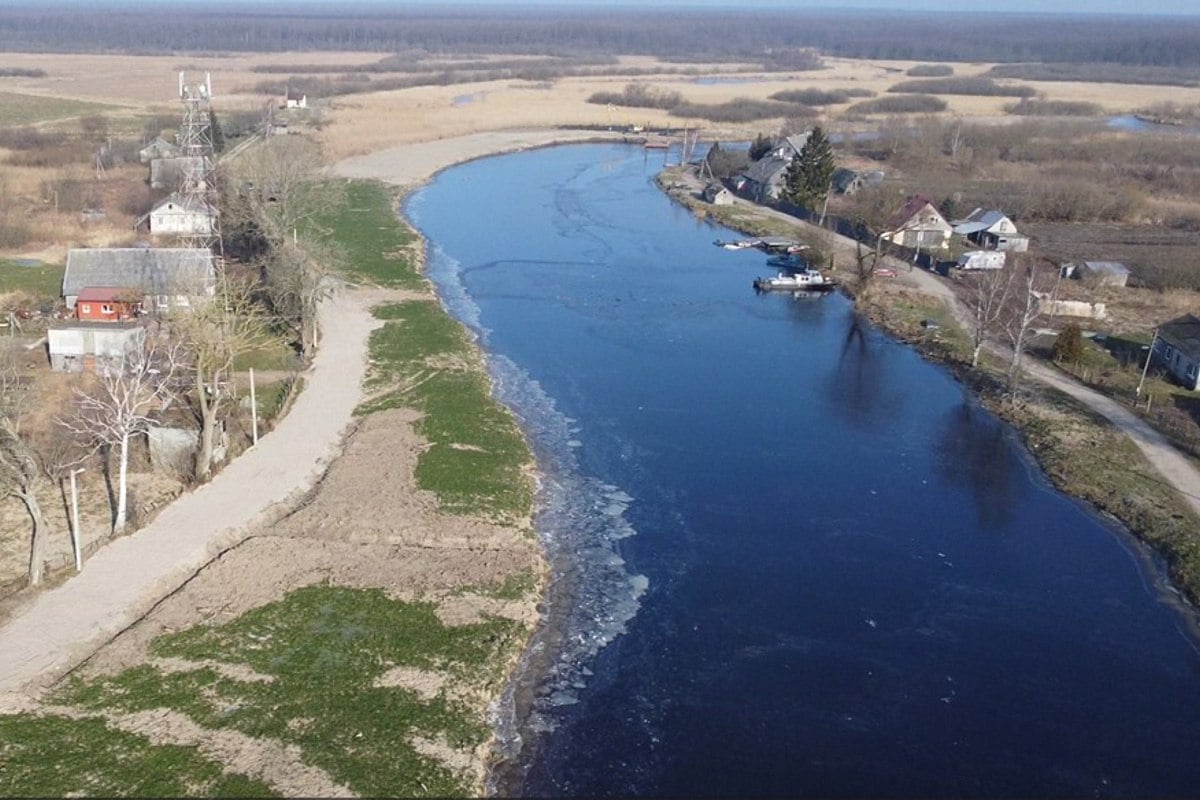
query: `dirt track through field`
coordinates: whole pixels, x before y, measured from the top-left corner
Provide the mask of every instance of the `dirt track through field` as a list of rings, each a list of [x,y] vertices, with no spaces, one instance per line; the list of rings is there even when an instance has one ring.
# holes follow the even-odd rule
[[[167,507],[152,524],[102,549],[86,565],[82,573],[38,597],[0,629],[0,692],[17,690],[35,683],[44,687],[147,612],[157,601],[177,588],[217,554],[238,542],[256,525],[270,517],[273,507],[312,487],[335,455],[361,394],[369,334],[379,324],[369,312],[373,296],[361,290],[345,290],[326,302],[321,312],[322,346],[305,378],[306,388],[277,428],[203,486]]]

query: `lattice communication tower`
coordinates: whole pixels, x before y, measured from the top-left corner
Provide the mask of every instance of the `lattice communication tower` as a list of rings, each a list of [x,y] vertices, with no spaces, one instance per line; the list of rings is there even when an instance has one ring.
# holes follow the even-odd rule
[[[185,166],[179,192],[181,205],[197,213],[207,213],[209,225],[196,225],[192,232],[180,235],[182,246],[210,248],[218,257],[223,255],[218,206],[219,196],[212,131],[212,95],[211,74],[205,72],[203,82],[190,82],[185,72],[179,72],[179,96],[184,108],[178,140]]]

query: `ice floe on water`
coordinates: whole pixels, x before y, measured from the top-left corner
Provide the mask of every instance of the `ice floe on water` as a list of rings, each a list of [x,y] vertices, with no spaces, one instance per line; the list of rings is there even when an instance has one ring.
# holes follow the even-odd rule
[[[581,473],[577,453],[582,444],[576,422],[560,411],[545,389],[516,363],[501,354],[486,353],[495,397],[515,412],[538,461],[537,512],[534,520],[550,564],[551,577],[541,626],[522,659],[517,676],[494,708],[498,754],[508,760],[524,758],[525,738],[556,729],[556,715],[578,702],[593,672],[589,667],[599,650],[626,631],[626,624],[636,615],[648,586],[647,577],[630,574],[616,547],[619,541],[637,533],[624,514],[636,499],[622,489]],[[439,248],[434,248],[427,272],[436,281],[443,304],[486,345],[489,332],[482,326],[480,310],[461,280],[461,266]]]

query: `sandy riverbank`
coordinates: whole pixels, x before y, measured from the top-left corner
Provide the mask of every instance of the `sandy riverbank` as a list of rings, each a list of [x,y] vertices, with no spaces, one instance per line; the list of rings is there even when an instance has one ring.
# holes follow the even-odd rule
[[[541,582],[535,579],[519,593],[499,594],[483,590],[546,573],[542,550],[528,530],[445,513],[431,494],[417,488],[414,469],[427,444],[413,430],[420,413],[399,408],[352,419],[349,412],[364,394],[358,379],[340,392],[351,401],[337,414],[339,427],[349,424],[339,446],[331,448],[329,465],[313,488],[272,513],[268,523],[251,518],[230,521],[248,527],[199,561],[192,560],[189,575],[164,583],[157,598],[145,591],[121,612],[121,632],[106,642],[80,635],[53,658],[53,668],[35,668],[23,691],[0,699],[0,709],[40,715],[78,715],[79,709],[47,705],[45,695],[59,687],[58,677],[75,663],[71,676],[93,682],[124,674],[131,668],[151,668],[165,675],[197,669],[197,664],[155,655],[152,643],[164,634],[198,628],[215,629],[281,600],[298,588],[316,586],[382,591],[387,597],[407,603],[431,604],[439,621],[448,628],[476,624],[487,618],[513,620],[526,637],[536,624]],[[351,789],[320,768],[297,769],[298,751],[275,740],[197,724],[162,708],[160,714],[104,712],[109,727],[146,737],[155,744],[195,746],[204,755],[285,795],[351,795]],[[596,138],[585,132],[509,131],[396,148],[336,165],[336,175],[381,179],[398,187],[416,186],[447,166],[491,154]],[[514,664],[510,663],[483,683],[434,669],[405,669],[392,675],[393,684],[435,701],[445,697],[472,709],[477,720],[487,720]],[[481,791],[491,750],[491,741],[465,748],[444,740],[416,739],[410,745]],[[361,309],[387,301],[437,301],[433,294],[360,289],[348,291],[347,301]],[[201,665],[234,680],[262,680],[218,659]],[[367,329],[362,329],[340,360],[366,361]],[[290,434],[282,427],[271,436],[303,437],[302,430]]]

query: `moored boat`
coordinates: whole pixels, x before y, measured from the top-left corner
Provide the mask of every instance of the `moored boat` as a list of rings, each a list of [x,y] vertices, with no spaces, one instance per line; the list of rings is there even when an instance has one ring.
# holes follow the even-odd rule
[[[837,282],[826,277],[818,271],[813,269],[806,269],[792,274],[781,272],[773,277],[757,277],[752,284],[757,291],[816,291],[820,292],[829,291],[836,287]]]

